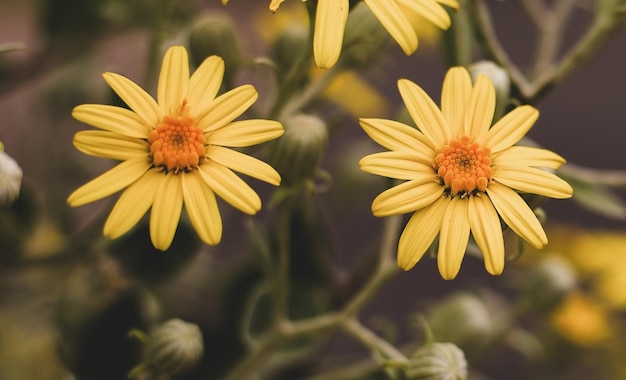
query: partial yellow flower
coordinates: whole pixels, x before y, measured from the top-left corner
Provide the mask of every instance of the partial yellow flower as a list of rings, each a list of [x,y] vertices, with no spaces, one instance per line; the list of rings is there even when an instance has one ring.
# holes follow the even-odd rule
[[[457,10],[459,6],[457,0],[363,0],[407,55],[412,54],[418,47],[417,27],[411,22],[418,16],[422,16],[441,29],[448,29],[451,23],[450,17],[442,4]],[[349,11],[349,0],[318,0],[316,11],[313,45],[314,55],[316,65],[321,68],[330,68],[335,64],[340,56],[345,28]],[[272,12],[276,12],[284,0],[272,0],[269,7]]]
[[[454,9],[460,8],[457,0],[364,0],[374,14],[396,42],[400,45],[405,54],[409,55],[416,51],[418,44],[418,38],[417,33],[419,29],[412,22],[418,15],[428,20],[441,29],[446,30],[450,27],[451,23],[450,16],[446,10],[442,5],[448,6]]]
[[[444,279],[453,279],[459,271],[470,233],[483,253],[486,270],[493,275],[501,274],[504,267],[504,248],[501,220],[533,246],[539,248],[547,244],[547,238],[540,222],[518,192],[532,193],[554,198],[570,198],[573,191],[570,185],[544,168],[556,169],[566,161],[549,150],[514,145],[526,134],[538,117],[538,111],[530,105],[517,107],[491,127],[495,106],[495,88],[486,76],[480,75],[473,86],[468,71],[460,66],[449,70],[444,80],[440,110],[431,98],[419,86],[405,79],[399,81],[400,95],[419,130],[399,122],[382,119],[361,119],[360,124],[368,136],[391,151],[372,154],[360,159],[361,169],[370,173],[406,181],[381,193],[372,203],[373,214],[380,217],[414,212],[400,238],[397,257],[399,266],[405,270],[411,269],[421,258],[439,234],[438,257],[439,271]]]
[[[265,120],[248,120],[234,121],[256,101],[258,94],[252,85],[243,85],[216,97],[224,74],[224,61],[216,56],[208,57],[190,77],[187,51],[181,46],[174,46],[166,52],[161,69],[156,100],[129,79],[115,73],[104,73],[104,79],[130,109],[107,105],[89,104],[77,106],[71,114],[78,120],[101,129],[77,132],[73,144],[82,152],[90,155],[123,161],[117,166],[76,190],[67,198],[70,206],[80,206],[124,190],[111,212],[104,226],[104,235],[110,238],[117,238],[132,228],[150,208],[150,233],[152,242],[157,249],[165,250],[171,245],[184,206],[191,222],[201,239],[208,244],[217,244],[221,240],[222,224],[216,200],[216,194],[235,207],[248,214],[255,214],[261,207],[261,201],[256,192],[237,175],[236,171],[275,185],[280,183],[280,175],[269,164],[229,148],[250,146],[274,139],[284,134],[280,122]]]

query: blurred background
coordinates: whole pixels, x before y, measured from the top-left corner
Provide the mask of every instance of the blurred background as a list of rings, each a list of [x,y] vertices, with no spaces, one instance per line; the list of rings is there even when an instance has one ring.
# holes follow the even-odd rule
[[[262,195],[265,209],[252,219],[220,202],[224,223],[223,243],[215,247],[201,245],[192,229],[181,224],[171,253],[149,249],[147,225],[140,225],[127,236],[112,243],[101,237],[101,227],[114,199],[108,199],[72,210],[64,201],[73,190],[115,163],[81,154],[71,145],[74,132],[90,128],[72,119],[71,108],[84,103],[118,104],[100,75],[107,70],[123,74],[154,94],[161,56],[167,46],[178,44],[189,46],[190,35],[204,17],[220,14],[233,20],[241,54],[251,61],[269,54],[271,40],[284,29],[307,20],[306,9],[299,1],[287,1],[275,15],[268,10],[268,0],[232,0],[224,7],[219,0],[158,1],[154,0],[0,0],[0,43],[15,43],[15,49],[0,56],[0,139],[24,172],[19,200],[9,210],[0,210],[0,380],[121,379],[137,363],[139,344],[125,334],[131,328],[146,328],[155,321],[178,317],[198,324],[204,332],[206,353],[201,365],[182,379],[215,379],[242,354],[243,345],[234,338],[233,316],[241,313],[241,299],[251,292],[261,275],[250,258],[255,246],[248,237],[273,218],[266,205],[272,189],[259,182],[249,181]],[[624,188],[602,194],[610,199],[605,207],[590,209],[575,200],[551,200],[543,206],[550,245],[540,252],[528,251],[508,264],[503,275],[495,278],[485,272],[480,257],[467,255],[457,280],[447,283],[437,274],[436,261],[426,257],[412,271],[396,276],[365,309],[361,319],[398,346],[421,339],[417,315],[427,316],[434,331],[464,349],[474,379],[626,379],[626,368],[622,360],[626,352],[626,212],[620,202],[626,199]],[[377,247],[382,221],[370,214],[370,201],[388,185],[379,178],[359,171],[358,159],[379,149],[358,127],[358,117],[394,118],[402,104],[396,86],[398,78],[412,79],[438,101],[447,65],[438,34],[422,33],[418,52],[407,58],[396,45],[390,43],[377,63],[341,76],[337,87],[326,92],[320,103],[326,119],[342,125],[332,130],[327,153],[320,166],[334,178],[328,190],[315,198],[294,223],[303,228],[300,251],[313,244],[328,255],[314,258],[314,274],[308,261],[293,273],[311,278],[302,283],[302,303],[312,302],[322,311],[347,299],[368,274],[368,253]],[[626,170],[626,29],[620,28],[595,56],[535,104],[541,115],[528,137],[565,157],[569,163],[602,170]],[[500,39],[513,60],[522,68],[529,64],[537,36],[517,1],[488,1]],[[321,368],[343,365],[368,352],[339,334],[315,349],[307,360],[274,378],[303,379]],[[260,65],[244,65],[231,75],[233,84],[254,83],[260,94],[257,106],[262,110],[273,93],[267,69]],[[563,52],[575,43],[590,24],[589,0],[575,10],[565,34]],[[437,322],[453,316],[468,330],[437,329]],[[327,280],[335,285],[315,287]],[[375,373],[370,378],[387,378]]]

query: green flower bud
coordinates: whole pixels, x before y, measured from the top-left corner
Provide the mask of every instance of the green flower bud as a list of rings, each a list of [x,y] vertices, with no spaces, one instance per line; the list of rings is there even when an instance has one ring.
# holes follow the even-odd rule
[[[409,361],[406,371],[406,376],[408,380],[465,380],[467,377],[467,364],[464,353],[462,350],[452,343],[431,343],[419,348],[412,356]]]
[[[550,311],[560,304],[564,297],[572,291],[576,289],[577,283],[577,277],[576,272],[572,265],[564,259],[558,256],[548,256],[532,268],[528,274],[522,278],[523,283],[522,288],[528,308],[533,310]]]
[[[22,175],[22,171],[16,161],[4,152],[3,145],[0,149],[0,208],[7,207],[12,204],[19,195],[21,186]]]
[[[459,292],[436,305],[429,314],[427,321],[436,341],[443,341],[452,342],[465,349],[475,348],[479,347],[486,342],[491,335],[495,324],[492,316],[484,301],[474,294],[467,292]]]
[[[277,67],[277,72],[282,73],[288,73],[292,72],[292,68],[299,64],[300,60],[305,59],[309,54],[309,30],[301,25],[295,25],[285,29],[274,41],[271,47],[270,55]],[[300,70],[296,73],[302,76],[297,82],[303,82],[306,78],[308,74],[308,70]]]
[[[226,78],[232,77],[233,73],[238,69],[242,62],[242,58],[239,48],[239,42],[235,30],[234,22],[228,15],[219,13],[213,13],[203,17],[193,25],[189,38],[189,48],[192,59],[196,64],[200,64],[208,57],[214,55],[220,56],[224,61]]]
[[[505,110],[509,103],[510,89],[510,78],[507,71],[501,67],[490,61],[479,61],[469,66],[469,71],[473,81],[481,74],[485,75],[490,79],[494,86],[496,94],[496,107],[494,121],[499,119],[503,115]]]
[[[326,125],[319,117],[311,115],[299,114],[293,116],[282,122],[285,131],[283,135],[276,140],[271,147],[270,160],[281,176],[283,184],[287,186],[293,185],[313,177],[320,163],[326,148],[328,135]]]
[[[200,360],[203,354],[203,339],[202,334],[198,326],[194,324],[185,322],[179,319],[172,319],[157,326],[150,331],[144,346],[144,359],[147,364],[169,375],[179,375],[193,368]]]
[[[366,67],[376,59],[385,47],[389,39],[388,33],[371,11],[365,4],[360,3],[350,12],[347,20],[342,51],[341,60],[342,64],[349,67],[360,68]]]

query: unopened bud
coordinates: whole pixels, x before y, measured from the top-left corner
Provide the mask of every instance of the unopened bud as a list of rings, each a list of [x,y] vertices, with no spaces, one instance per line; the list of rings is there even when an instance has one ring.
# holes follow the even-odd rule
[[[282,183],[287,186],[292,185],[313,177],[320,163],[326,148],[327,142],[327,128],[325,124],[319,117],[311,115],[300,114],[290,117],[282,122],[285,132],[281,137],[274,142],[271,148],[270,159],[276,169],[281,175]]]
[[[409,380],[465,380],[467,377],[467,364],[464,353],[459,347],[452,343],[431,343],[419,348],[410,359],[406,371],[406,378]]]
[[[349,14],[346,25],[341,61],[346,66],[360,68],[367,66],[377,58],[385,47],[389,39],[388,33],[371,11],[365,4],[358,4]]]
[[[22,175],[23,175],[22,171],[15,160],[5,153],[3,145],[0,142],[0,208],[7,207],[12,204],[19,195],[21,186]]]
[[[145,343],[144,350],[144,359],[147,364],[169,375],[179,375],[193,368],[200,360],[203,354],[203,339],[201,331],[197,325],[183,321],[179,319],[172,319],[157,326],[151,330]]]
[[[292,68],[299,64],[301,59],[307,56],[309,45],[309,33],[308,29],[299,24],[287,28],[281,33],[277,37],[272,44],[270,53],[273,60],[276,63],[278,72],[293,72]],[[304,76],[307,74],[306,70],[297,70],[296,72]]]
[[[549,311],[560,305],[563,298],[577,288],[577,276],[574,268],[563,258],[556,256],[548,256],[531,269],[527,276],[523,279],[524,283],[522,286],[529,307],[533,310]]]
[[[225,76],[232,76],[241,64],[242,60],[234,24],[232,20],[228,15],[219,13],[213,13],[203,17],[193,25],[189,38],[189,47],[192,59],[196,64],[200,64],[208,57],[215,55],[219,56],[224,60],[225,68]]]
[[[469,72],[474,82],[481,73],[487,76],[493,84],[496,92],[496,107],[494,121],[495,121],[504,115],[504,111],[509,103],[510,89],[510,78],[506,70],[490,61],[479,61],[469,66]]]

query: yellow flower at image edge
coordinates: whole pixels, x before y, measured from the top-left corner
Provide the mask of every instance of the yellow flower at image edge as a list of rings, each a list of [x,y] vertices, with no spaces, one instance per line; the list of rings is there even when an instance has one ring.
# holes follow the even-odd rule
[[[104,73],[104,79],[130,109],[108,105],[90,104],[77,106],[71,114],[78,120],[102,130],[78,131],[73,141],[76,148],[86,154],[122,161],[115,167],[79,188],[69,196],[68,203],[72,206],[84,205],[123,190],[104,225],[104,235],[110,238],[118,238],[137,224],[150,208],[150,236],[155,248],[165,250],[171,245],[184,206],[191,222],[201,239],[208,244],[217,244],[221,240],[222,225],[215,194],[246,214],[255,214],[261,207],[260,197],[234,171],[259,179],[274,185],[280,185],[280,176],[271,166],[257,159],[229,148],[244,147],[275,139],[284,133],[280,122],[265,120],[250,120],[234,121],[256,101],[258,95],[253,86],[243,85],[216,97],[224,75],[224,64],[221,58],[214,56],[207,58],[190,78],[187,51],[181,45],[169,48],[164,57],[159,79],[157,101],[129,79],[115,73]]]
[[[400,95],[419,130],[399,122],[381,119],[361,119],[360,124],[368,136],[391,151],[371,154],[361,159],[360,166],[366,172],[406,181],[381,193],[372,203],[373,214],[380,217],[414,212],[400,237],[397,260],[400,267],[408,271],[418,262],[439,234],[438,259],[439,271],[444,279],[454,279],[460,268],[471,232],[484,257],[485,268],[493,275],[501,274],[504,267],[504,245],[500,220],[504,221],[511,229],[534,247],[540,248],[547,244],[547,238],[540,222],[518,192],[537,194],[553,198],[570,198],[573,191],[570,185],[545,169],[557,169],[565,162],[562,157],[548,150],[514,145],[526,134],[538,117],[538,110],[528,105],[517,107],[491,127],[495,106],[495,87],[485,75],[479,75],[474,86],[466,69],[455,66],[449,70],[444,80],[440,110],[430,97],[417,85],[405,79],[399,81]]]
[[[412,16],[417,15],[424,17],[438,27],[445,30],[449,28],[451,23],[450,16],[442,4],[457,10],[459,6],[457,0],[413,0],[409,1],[391,0],[363,0],[393,38],[408,56],[418,48],[418,38],[416,30],[411,22]],[[341,53],[344,33],[349,12],[349,0],[318,0],[317,5],[315,19],[313,43],[314,56],[316,65],[321,68],[329,68],[335,65]],[[272,0],[269,7],[271,11],[276,12],[283,0]]]

